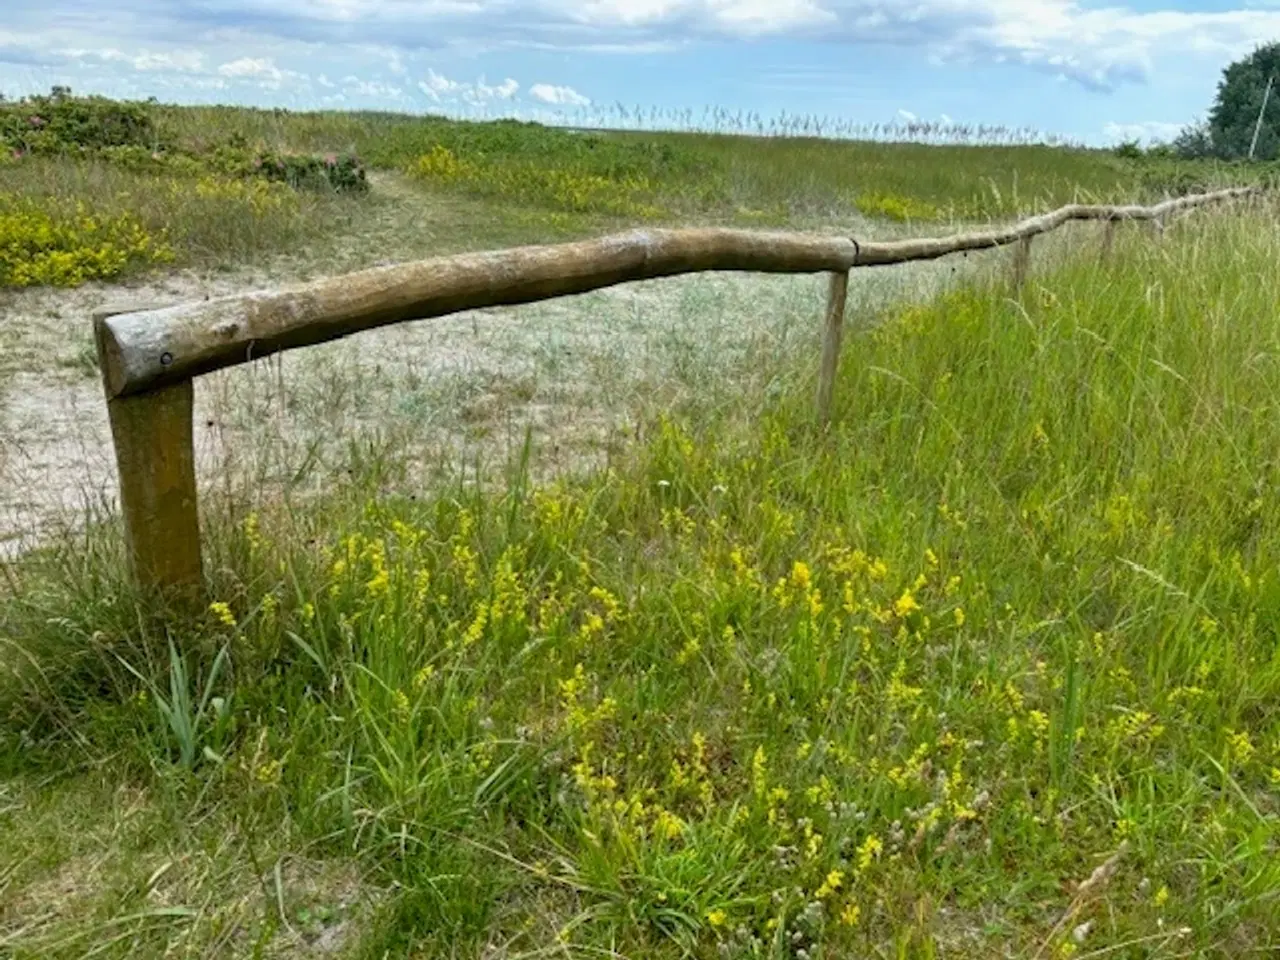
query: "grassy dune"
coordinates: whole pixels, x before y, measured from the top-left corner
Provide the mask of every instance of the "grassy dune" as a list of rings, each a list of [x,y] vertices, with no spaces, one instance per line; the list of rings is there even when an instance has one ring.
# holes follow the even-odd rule
[[[995,280],[891,310],[849,340],[830,432],[813,427],[811,356],[795,356],[778,393],[675,411],[650,425],[613,469],[533,489],[519,459],[498,491],[464,483],[413,501],[378,495],[379,462],[317,506],[208,513],[213,605],[196,620],[158,620],[130,595],[113,529],[97,530],[12,568],[1,608],[0,951],[24,957],[265,955],[425,956],[1144,957],[1265,955],[1280,948],[1280,646],[1280,503],[1274,495],[1280,435],[1280,327],[1269,282],[1280,248],[1272,205],[1174,223],[1162,245],[1126,230],[1108,268],[1084,253],[1036,276],[1020,298]]]
[[[7,217],[0,252],[0,287],[116,278],[168,262],[206,267],[277,258],[313,246],[322,254],[340,237],[373,237],[385,215],[388,189],[347,195],[312,182],[311,189],[262,177],[281,159],[359,157],[395,192],[413,191],[425,204],[460,205],[465,247],[585,234],[642,222],[848,227],[866,217],[917,226],[1006,218],[1076,200],[1115,201],[1240,179],[1241,172],[1188,167],[1152,168],[1099,151],[1031,146],[939,146],[681,133],[575,132],[516,122],[474,123],[387,114],[296,113],[235,108],[187,108],[76,98],[42,98],[0,105],[0,215]],[[145,253],[87,226],[85,220],[118,222],[145,239]],[[19,270],[12,264],[35,257],[55,261],[41,270]],[[24,203],[21,220],[11,215],[19,199]]]

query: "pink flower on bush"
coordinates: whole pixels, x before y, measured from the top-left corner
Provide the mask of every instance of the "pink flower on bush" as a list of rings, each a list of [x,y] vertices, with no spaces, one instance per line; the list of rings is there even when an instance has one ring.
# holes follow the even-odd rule
[[[38,129],[45,126],[47,122],[45,119],[37,115],[29,117],[29,125]]]
[[[329,167],[333,167],[337,165],[337,158],[335,154],[330,154],[325,156],[324,161],[325,165]]]

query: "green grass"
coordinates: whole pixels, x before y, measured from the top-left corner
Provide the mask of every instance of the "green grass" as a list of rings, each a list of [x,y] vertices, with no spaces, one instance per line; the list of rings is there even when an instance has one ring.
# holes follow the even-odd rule
[[[111,527],[13,567],[0,611],[5,673],[0,702],[0,948],[17,957],[121,956],[291,953],[336,929],[348,956],[861,956],[1242,956],[1280,949],[1280,646],[1280,503],[1274,495],[1280,435],[1280,329],[1266,277],[1280,254],[1273,207],[1180,220],[1160,246],[1126,230],[1107,269],[1086,255],[1034,276],[1020,300],[998,281],[890,311],[848,341],[831,430],[813,426],[811,355],[793,357],[780,393],[717,407],[694,403],[648,425],[629,456],[602,473],[533,489],[519,460],[500,490],[460,482],[419,502],[377,495],[378,463],[318,505],[275,504],[249,516],[212,497],[205,510],[213,607],[193,620],[144,612],[129,591]]]
[[[513,121],[471,122],[383,113],[300,113],[225,107],[199,108],[158,107],[157,126],[163,135],[189,145],[208,144],[237,134],[283,149],[356,152],[377,168],[402,171],[439,146],[490,171],[490,177],[458,181],[454,187],[482,195],[503,196],[502,176],[531,169],[577,176],[643,180],[649,184],[646,200],[670,217],[717,217],[778,223],[797,218],[848,217],[859,212],[878,218],[886,209],[876,198],[891,197],[917,221],[1002,218],[1073,202],[1107,202],[1155,197],[1170,189],[1185,191],[1258,175],[1237,166],[1120,158],[1108,151],[1044,146],[961,145],[943,146],[829,139],[806,136],[747,136],[728,133],[578,132]],[[553,211],[567,207],[552,189],[531,198]]]
[[[167,240],[183,263],[205,265],[244,262],[261,253],[280,253],[319,238],[357,208],[361,200],[334,194],[293,191],[283,185],[212,177],[157,176],[124,169],[105,163],[34,157],[12,165],[0,165],[0,193],[23,197],[28,202],[52,210],[81,203],[92,217],[107,218],[128,215],[142,225],[150,236]]]
[[[0,142],[19,145],[18,156],[0,155],[0,191],[64,206],[83,203],[93,217],[129,217],[169,244],[181,264],[222,266],[282,258],[312,247],[324,256],[347,237],[366,248],[442,249],[407,217],[389,233],[409,242],[384,237],[386,200],[403,205],[406,191],[415,194],[414,208],[462,208],[465,212],[442,246],[488,246],[519,239],[583,236],[641,222],[852,229],[869,219],[905,222],[910,230],[937,230],[957,222],[1005,219],[1075,201],[1114,202],[1140,200],[1268,176],[1268,171],[1119,157],[1105,151],[1039,146],[941,146],[699,133],[581,132],[511,121],[480,123],[376,113],[305,113],[225,107],[184,107],[66,98],[7,106],[0,113]],[[331,190],[297,190],[259,179],[253,157],[360,156],[383,176],[371,195],[341,196]],[[31,111],[53,117],[33,133]]]

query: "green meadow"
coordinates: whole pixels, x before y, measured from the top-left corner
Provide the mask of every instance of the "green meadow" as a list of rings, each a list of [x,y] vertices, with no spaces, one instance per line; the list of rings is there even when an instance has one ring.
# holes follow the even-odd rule
[[[606,461],[546,476],[530,436],[478,463],[459,460],[411,495],[387,488],[404,446],[366,449],[342,482],[307,497],[206,498],[207,609],[164,609],[135,593],[117,519],[108,513],[0,566],[0,957],[200,957],[1111,958],[1262,957],[1280,950],[1280,499],[1280,325],[1270,278],[1280,253],[1274,200],[1264,198],[1174,220],[1161,239],[1124,225],[1106,263],[1086,226],[1040,244],[1030,282],[1015,291],[1001,255],[946,284],[850,313],[831,425],[814,422],[818,315],[795,310],[814,330],[773,351],[762,382],[760,352],[688,359],[680,391],[645,410]],[[1158,162],[1072,148],[887,144],[703,134],[577,133],[514,123],[142,106],[132,144],[88,143],[75,126],[0,163],[0,285],[27,288],[127,282],[193,264],[216,270],[284,251],[321,272],[365,257],[354,246],[396,233],[395,256],[590,234],[635,223],[720,223],[933,234],[1080,201],[1139,201],[1242,179],[1240,168]],[[416,240],[388,215],[409,198],[424,212]]]

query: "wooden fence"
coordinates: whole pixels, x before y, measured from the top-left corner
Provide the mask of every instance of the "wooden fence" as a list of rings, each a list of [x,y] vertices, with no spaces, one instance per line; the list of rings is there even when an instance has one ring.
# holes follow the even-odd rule
[[[1133,220],[1150,221],[1160,232],[1167,217],[1189,209],[1254,194],[1256,188],[1238,188],[1171,200],[1152,207],[1073,205],[1002,228],[947,237],[878,242],[792,233],[713,229],[641,230],[588,241],[459,255],[367,270],[278,291],[256,292],[155,309],[95,316],[95,333],[117,461],[126,541],[134,576],[144,591],[200,592],[203,581],[192,422],[194,377],[289,349],[321,343],[380,326],[498,305],[525,303],[585,292],[630,281],[706,271],[747,271],[771,273],[827,273],[831,275],[817,398],[819,421],[829,420],[842,339],[850,269],[934,259],[953,253],[1015,245],[1014,283],[1020,289],[1029,270],[1032,239],[1077,219],[1103,222],[1103,256],[1110,252],[1116,223]]]

